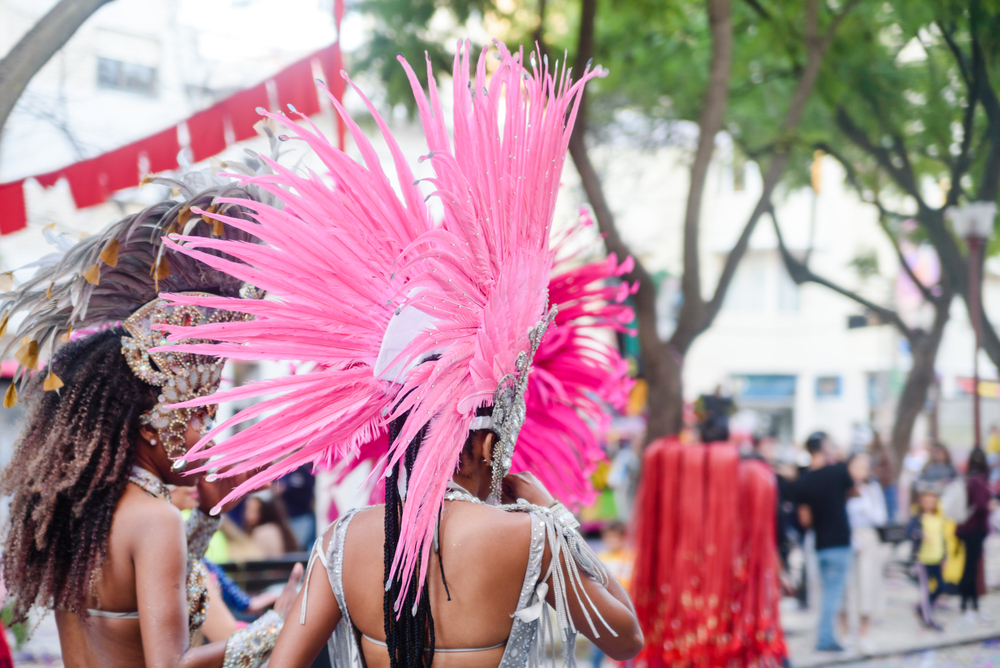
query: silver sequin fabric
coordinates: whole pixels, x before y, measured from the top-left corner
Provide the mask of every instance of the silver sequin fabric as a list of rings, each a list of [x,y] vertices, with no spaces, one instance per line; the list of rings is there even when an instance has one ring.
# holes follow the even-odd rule
[[[359,510],[351,510],[332,525],[333,532],[327,551],[322,553],[322,535],[317,541],[314,551],[326,568],[333,593],[343,616],[328,642],[332,668],[363,668],[356,632],[351,621],[344,594],[343,583],[343,550],[349,524]],[[552,624],[549,612],[546,608],[539,617],[525,622],[515,614],[511,631],[499,668],[536,668],[543,665],[555,665],[556,651],[552,642],[545,643],[545,637],[552,635],[538,632],[543,624]],[[536,587],[540,577],[547,536],[546,525],[540,513],[531,512],[531,538],[528,562],[516,611],[524,611],[539,602]],[[575,643],[575,635],[560,629],[562,643]]]

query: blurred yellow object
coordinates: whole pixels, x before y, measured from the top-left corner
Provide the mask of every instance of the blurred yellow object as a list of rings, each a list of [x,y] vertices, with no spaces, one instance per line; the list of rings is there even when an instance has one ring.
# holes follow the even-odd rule
[[[825,155],[824,151],[817,149],[814,153],[813,161],[810,166],[810,178],[812,188],[817,195],[821,191],[822,171],[822,160]]]
[[[964,544],[955,534],[957,526],[954,521],[946,519],[944,529],[946,557],[942,570],[942,578],[945,583],[957,585],[961,579],[964,568],[965,558],[965,549]]]
[[[640,378],[636,380],[635,384],[631,390],[626,408],[626,415],[633,416],[641,414],[648,402],[648,396],[649,390],[648,385],[645,380]]]
[[[610,467],[607,461],[600,461],[591,476],[591,482],[596,490],[601,490],[607,487],[607,483]]]
[[[205,559],[215,564],[224,563],[228,563],[230,559],[228,544],[228,540],[221,529],[213,534],[210,540],[209,545],[204,556]],[[189,510],[182,510],[181,513],[183,517],[186,521],[192,511]]]

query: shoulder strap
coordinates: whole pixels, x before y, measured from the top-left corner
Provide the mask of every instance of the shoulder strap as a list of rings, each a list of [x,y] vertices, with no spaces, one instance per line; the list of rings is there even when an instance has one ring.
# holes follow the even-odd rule
[[[304,589],[300,618],[300,624],[304,624],[306,616],[309,583],[315,562],[319,560],[326,570],[338,605],[345,618],[348,617],[343,595],[343,585],[341,577],[341,567],[344,541],[349,523],[360,509],[353,509],[339,518],[318,536],[314,544],[310,557],[304,583]],[[326,550],[322,549],[325,535],[332,530],[330,542]],[[330,568],[336,562],[337,568]]]

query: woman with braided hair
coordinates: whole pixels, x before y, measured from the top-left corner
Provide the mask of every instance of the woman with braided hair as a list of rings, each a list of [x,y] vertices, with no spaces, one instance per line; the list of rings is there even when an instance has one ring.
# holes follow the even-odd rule
[[[485,48],[472,77],[468,43],[459,46],[454,65],[453,147],[431,71],[429,100],[405,60],[429,146],[435,192],[444,207],[443,220],[435,221],[400,149],[372,104],[368,106],[389,146],[398,178],[398,195],[369,142],[335,98],[330,97],[364,158],[364,165],[350,159],[310,126],[267,114],[315,151],[329,174],[322,178],[273,165],[274,176],[246,179],[282,200],[282,208],[255,203],[252,223],[217,214],[209,216],[257,235],[265,247],[188,237],[175,242],[179,251],[268,291],[272,298],[254,305],[255,321],[172,329],[172,337],[213,341],[180,347],[190,353],[218,352],[239,359],[294,359],[304,361],[303,372],[179,404],[190,408],[248,396],[270,396],[216,428],[259,417],[257,423],[207,450],[215,430],[187,453],[188,461],[213,459],[198,466],[233,466],[221,476],[255,472],[232,497],[309,463],[346,467],[370,457],[386,503],[346,513],[317,540],[293,621],[285,624],[269,665],[308,667],[327,641],[334,667],[525,666],[556,660],[555,635],[560,637],[563,658],[572,666],[577,628],[614,659],[628,660],[641,649],[642,635],[627,595],[588,548],[570,511],[547,491],[550,487],[570,505],[588,497],[586,481],[601,454],[594,434],[606,418],[605,403],[622,403],[629,384],[618,352],[586,335],[587,326],[623,329],[632,314],[622,303],[633,287],[618,279],[631,265],[615,258],[553,274],[556,247],[549,247],[556,192],[582,87],[602,70],[555,71],[495,42],[497,62],[488,79]],[[228,308],[233,301],[176,296],[170,303]],[[232,259],[212,257],[200,249],[222,251]]]
[[[54,609],[66,667],[257,666],[267,655],[293,598],[301,566],[273,610],[246,629],[205,646],[193,647],[207,612],[206,572],[200,560],[219,521],[207,514],[241,478],[208,483],[203,475],[188,475],[182,457],[212,426],[213,408],[172,409],[172,402],[208,395],[218,388],[223,360],[216,356],[150,350],[165,340],[162,326],[243,320],[248,316],[238,311],[171,306],[158,292],[237,298],[251,295],[241,282],[162,247],[164,235],[177,230],[199,237],[251,242],[253,236],[194,215],[192,209],[216,207],[235,217],[246,216],[245,203],[261,193],[226,183],[207,184],[204,174],[192,174],[183,182],[165,182],[186,192],[188,200],[162,202],[108,226],[101,234],[85,238],[61,254],[41,260],[39,271],[16,291],[0,294],[0,332],[12,316],[24,315],[14,340],[21,341],[17,378],[28,406],[26,425],[0,483],[0,494],[12,496],[2,560],[3,574],[14,608],[14,622],[25,622],[33,606]],[[200,505],[185,524],[171,502],[166,484],[198,486]],[[51,351],[45,369],[38,370],[39,350]],[[4,401],[9,406],[18,400],[14,383]]]

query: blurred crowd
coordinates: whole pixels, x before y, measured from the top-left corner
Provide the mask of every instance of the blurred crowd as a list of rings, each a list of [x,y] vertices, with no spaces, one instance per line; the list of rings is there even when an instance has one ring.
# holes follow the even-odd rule
[[[990,623],[979,610],[979,596],[985,592],[984,547],[988,534],[1000,530],[1000,513],[997,500],[1000,487],[1000,430],[993,426],[984,449],[976,448],[957,466],[947,445],[938,443],[910,452],[897,468],[890,453],[875,436],[867,447],[838,448],[825,432],[812,433],[805,442],[805,459],[793,463],[776,461],[771,444],[764,440],[754,441],[755,452],[775,465],[779,486],[778,539],[786,591],[796,597],[801,608],[818,609],[817,651],[842,652],[850,645],[869,654],[876,650],[869,638],[870,625],[884,613],[886,569],[897,567],[920,591],[913,615],[924,628],[942,630],[934,615],[942,595],[955,595],[960,601],[963,625]]]
[[[231,511],[225,514],[219,530],[213,537],[205,559],[215,564],[279,559],[285,555],[309,551],[316,537],[315,500],[315,479],[310,466],[306,465],[292,472],[271,486],[247,496]],[[195,487],[177,487],[172,489],[175,504],[184,512],[197,506],[197,492]]]

